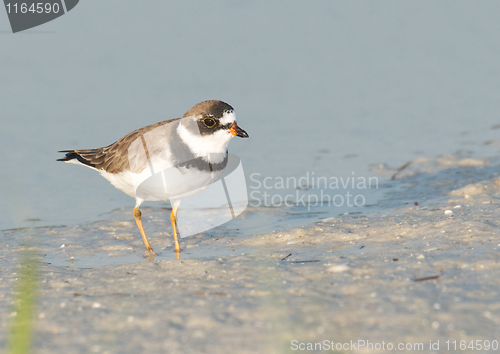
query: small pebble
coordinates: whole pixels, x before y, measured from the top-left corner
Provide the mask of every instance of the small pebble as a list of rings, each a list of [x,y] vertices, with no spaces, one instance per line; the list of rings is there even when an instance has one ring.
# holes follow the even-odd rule
[[[342,272],[349,270],[349,268],[348,266],[344,264],[339,264],[341,265],[334,265],[328,268],[328,271],[331,272],[339,273]]]
[[[447,215],[453,215],[453,211],[449,210],[445,210],[444,214]]]

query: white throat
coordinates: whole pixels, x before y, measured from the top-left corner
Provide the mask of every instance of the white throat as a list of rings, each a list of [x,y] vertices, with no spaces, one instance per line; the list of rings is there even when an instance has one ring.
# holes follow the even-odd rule
[[[182,125],[182,119],[177,128],[177,132],[182,140],[196,157],[202,157],[214,163],[220,162],[224,160],[228,144],[233,137],[233,135],[226,130],[219,130],[213,134],[202,136],[199,131],[194,133],[189,131],[186,127]],[[221,124],[225,124],[234,122],[234,113],[229,113],[226,115],[233,115],[230,117],[225,117],[226,113],[221,119]]]

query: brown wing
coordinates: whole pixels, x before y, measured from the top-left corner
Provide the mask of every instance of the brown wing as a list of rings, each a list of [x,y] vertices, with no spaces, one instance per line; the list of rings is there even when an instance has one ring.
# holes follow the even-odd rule
[[[81,163],[99,170],[105,170],[106,172],[115,174],[127,170],[138,173],[142,171],[147,165],[147,160],[145,154],[137,154],[131,169],[129,159],[129,148],[133,142],[142,137],[145,133],[165,124],[179,120],[179,118],[156,123],[136,130],[135,130],[109,146],[95,149],[73,150],[63,150],[58,152],[66,153],[65,157],[56,161],[69,161],[75,159]]]

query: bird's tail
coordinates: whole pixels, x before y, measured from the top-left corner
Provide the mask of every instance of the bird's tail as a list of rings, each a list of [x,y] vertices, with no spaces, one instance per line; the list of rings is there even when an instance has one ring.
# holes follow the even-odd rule
[[[64,157],[56,160],[56,161],[71,162],[75,162],[77,161],[82,164],[91,167],[95,168],[95,164],[92,163],[92,157],[96,155],[98,149],[90,149],[86,150],[62,150],[57,152],[66,153]]]

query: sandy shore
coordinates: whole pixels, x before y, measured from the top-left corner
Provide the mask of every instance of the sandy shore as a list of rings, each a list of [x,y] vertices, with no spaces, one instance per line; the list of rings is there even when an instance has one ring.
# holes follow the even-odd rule
[[[373,215],[360,217],[345,216],[332,218],[305,227],[251,236],[237,236],[215,231],[182,240],[185,256],[175,261],[169,226],[164,217],[165,210],[150,210],[148,224],[153,243],[164,245],[155,261],[147,262],[142,259],[142,242],[128,213],[107,221],[73,227],[4,231],[1,242],[0,341],[4,345],[9,324],[13,316],[11,304],[19,251],[30,242],[36,243],[41,260],[34,353],[278,353],[299,352],[310,343],[321,343],[324,353],[332,343],[350,343],[339,352],[373,353],[386,351],[359,345],[358,341],[395,346],[422,343],[426,352],[467,352],[453,349],[453,341],[500,340],[500,232],[498,227],[500,184],[496,179],[500,169],[495,161],[466,159],[448,156],[416,161],[397,173],[381,167],[378,173],[395,174],[395,179],[387,183],[397,185],[387,196],[385,209]],[[423,352],[411,349],[404,352]]]

